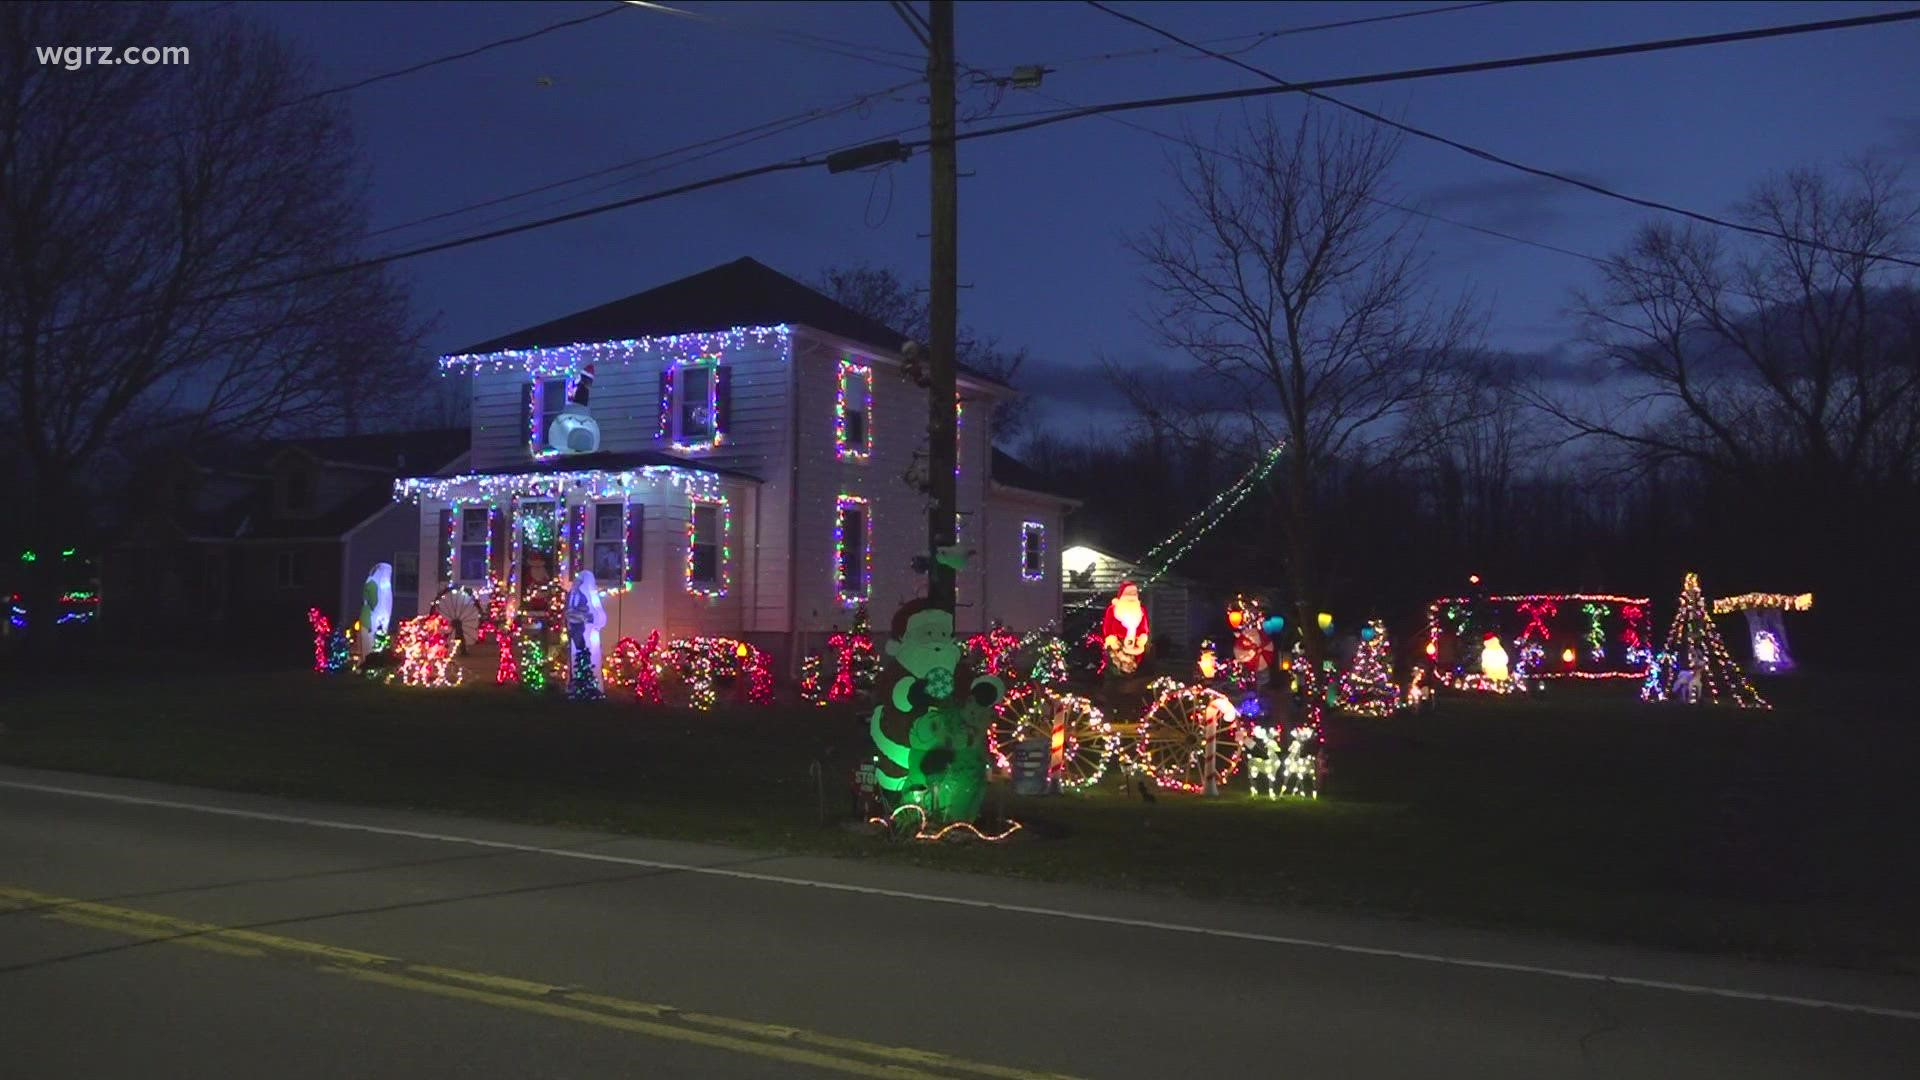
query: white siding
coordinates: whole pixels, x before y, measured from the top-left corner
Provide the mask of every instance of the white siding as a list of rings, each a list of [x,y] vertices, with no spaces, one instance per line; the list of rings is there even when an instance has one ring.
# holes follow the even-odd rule
[[[1064,528],[1064,505],[1056,499],[1001,488],[987,494],[987,544],[982,563],[986,579],[988,617],[1020,632],[1060,622],[1062,611],[1061,582],[1061,556]],[[1037,521],[1044,530],[1044,570],[1042,580],[1030,581],[1023,576],[1023,524]]]
[[[589,406],[601,430],[603,451],[617,453],[658,450],[744,472],[765,481],[752,509],[736,497],[734,509],[735,584],[725,608],[737,609],[730,626],[713,627],[714,608],[697,617],[683,606],[667,608],[667,621],[710,626],[701,632],[736,634],[745,631],[785,632],[790,626],[791,445],[791,371],[787,346],[776,339],[723,352],[722,363],[729,368],[729,421],[722,444],[712,449],[676,450],[659,437],[659,381],[663,360],[653,358],[626,364],[598,363]],[[493,471],[532,462],[521,410],[522,389],[532,378],[521,372],[483,372],[472,376],[473,468]],[[685,506],[681,504],[677,524],[684,530]]]

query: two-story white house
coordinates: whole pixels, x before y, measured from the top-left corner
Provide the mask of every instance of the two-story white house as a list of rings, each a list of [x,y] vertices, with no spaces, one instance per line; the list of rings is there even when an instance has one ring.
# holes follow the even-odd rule
[[[902,336],[752,259],[741,259],[666,285],[476,345],[440,360],[445,374],[471,379],[472,437],[467,472],[397,480],[395,498],[419,500],[422,613],[446,585],[509,589],[516,597],[540,583],[592,569],[609,614],[604,639],[722,635],[751,641],[789,667],[866,604],[879,633],[899,605],[925,591],[913,558],[926,550],[926,498],[907,477],[925,466],[927,392],[902,374]],[[994,480],[991,420],[994,405],[1014,391],[977,373],[961,371],[958,485],[960,542],[975,553],[959,579],[958,627],[969,632],[996,620],[1016,629],[1042,626],[1061,616],[1060,549],[1070,500]],[[588,404],[601,436],[593,453],[566,453],[548,445],[547,433],[588,364],[594,365]]]

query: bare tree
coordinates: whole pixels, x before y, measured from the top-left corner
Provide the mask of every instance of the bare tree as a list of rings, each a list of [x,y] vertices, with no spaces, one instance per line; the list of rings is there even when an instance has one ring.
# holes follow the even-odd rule
[[[928,299],[925,288],[909,284],[890,269],[863,263],[832,265],[821,272],[813,285],[842,305],[881,324],[911,340],[925,341],[928,333]],[[963,367],[1011,387],[1028,357],[1027,348],[1008,349],[993,337],[984,337],[964,326],[958,336],[956,359]],[[1028,400],[1017,397],[997,404],[992,420],[996,442],[1015,441],[1024,432],[1029,414]]]
[[[306,68],[286,47],[239,15],[179,17],[165,4],[13,3],[0,13],[0,414],[26,476],[31,543],[53,546],[59,508],[79,506],[92,463],[136,422],[146,437],[169,430],[183,440],[360,422],[394,402],[409,401],[419,327],[411,321],[406,292],[382,271],[318,273],[351,261],[368,217],[354,141],[339,99],[313,97]],[[41,62],[36,45],[101,42],[187,46],[188,65],[116,64],[68,68]]]
[[[1609,407],[1540,392],[1534,399],[1581,437],[1594,437],[1628,450],[1643,466],[1688,465],[1710,476],[1752,487],[1798,482],[1813,490],[1844,492],[1920,477],[1920,295],[1913,273],[1883,259],[1911,252],[1920,205],[1901,190],[1896,171],[1868,160],[1852,165],[1842,179],[1803,169],[1761,183],[1736,210],[1740,220],[1811,242],[1770,239],[1729,242],[1722,233],[1663,221],[1644,226],[1626,249],[1607,263],[1598,289],[1577,296],[1577,308],[1598,358],[1629,392]]]
[[[1399,143],[1375,127],[1358,128],[1311,110],[1293,129],[1283,129],[1269,113],[1248,119],[1237,133],[1212,147],[1193,141],[1178,162],[1180,197],[1156,226],[1129,240],[1157,293],[1154,329],[1202,375],[1187,413],[1231,411],[1264,443],[1288,442],[1276,508],[1298,625],[1311,626],[1327,592],[1316,525],[1316,491],[1321,475],[1335,463],[1389,460],[1416,450],[1408,441],[1437,438],[1441,426],[1410,423],[1416,408],[1439,416],[1432,399],[1459,390],[1458,373],[1475,328],[1465,302],[1436,307],[1426,299],[1425,264],[1414,237],[1383,203]],[[1178,410],[1161,394],[1161,420],[1177,419]]]

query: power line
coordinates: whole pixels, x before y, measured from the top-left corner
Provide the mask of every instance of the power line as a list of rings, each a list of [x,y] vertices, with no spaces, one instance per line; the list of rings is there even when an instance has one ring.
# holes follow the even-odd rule
[[[918,67],[872,54],[885,53],[912,58],[911,54],[904,54],[888,48],[844,41],[800,31],[756,27],[736,17],[688,10],[649,0],[623,0],[624,5],[649,11],[656,11],[692,21],[716,25],[730,25],[743,32],[813,49],[826,53],[877,65],[919,74],[923,70],[924,58]]]
[[[1609,265],[1607,260],[1599,256],[1460,220],[1364,192],[1362,196],[1368,201],[1393,210],[1516,243],[1585,260],[1599,266]],[[1177,145],[1227,159],[1248,167],[1259,167],[1258,163],[1234,152],[1201,144],[1109,113],[1103,119]],[[1057,96],[1041,91],[1040,95],[1070,110],[1084,107]]]
[[[368,239],[505,203],[672,158],[725,143],[714,150],[624,178],[619,183],[642,178],[660,171],[794,130],[807,124],[839,115],[918,84],[917,79],[861,94],[846,102],[830,106],[821,106],[678,147],[417,218],[371,231],[362,239]],[[606,188],[598,187],[566,197],[573,200]]]
[[[1200,40],[1207,45],[1244,41],[1248,43],[1232,51],[1242,53],[1279,38],[1307,33],[1458,12],[1502,4],[1509,0],[1479,0],[1479,2],[1462,3],[1375,16],[1357,18]],[[1167,47],[1150,47],[1140,49],[1094,54],[1057,61],[1061,65],[1110,61],[1155,55],[1175,51]]]
[[[246,115],[212,120],[174,131],[152,135],[106,152],[113,153],[130,148],[237,123],[253,121],[290,107],[353,91],[382,82],[403,77],[533,39],[561,30],[584,24],[624,10],[625,4],[615,4],[594,13],[548,24],[531,31],[495,40],[478,46],[305,94],[266,106]]]
[[[1084,0],[1091,7],[1276,83],[1276,92],[1298,92],[1385,125],[1490,162],[1627,203],[1696,220],[1711,225],[1856,258],[1884,260],[1920,268],[1920,261],[1847,249],[1760,226],[1749,225],[1645,197],[1626,194],[1587,180],[1526,164],[1318,92],[1320,88],[1394,81],[1444,74],[1456,74],[1743,41],[1920,19],[1920,9],[1845,19],[1732,32],[1468,64],[1450,65],[1382,76],[1293,83],[1243,61],[1189,41],[1137,17],[1113,9],[1097,0]],[[1058,121],[1034,120],[1028,126]]]
[[[1867,24],[1905,21],[1920,17],[1920,9],[1882,15],[1621,46],[1325,80],[1315,82],[1108,103],[1042,115],[1015,123],[957,133],[955,142],[1025,130],[1089,116],[1151,108],[1315,90],[1330,86],[1362,85],[1447,74],[1679,48]],[[826,164],[826,155],[818,154],[745,169],[526,223],[310,271],[295,276],[186,300],[184,304],[210,303],[317,279],[501,238],[767,174]],[[49,329],[49,333],[124,319],[143,312],[135,310]],[[923,139],[899,144],[900,150],[926,147],[931,140]],[[1920,268],[1920,263],[1889,256],[1874,257]],[[1781,237],[1795,242],[1808,243],[1789,236]]]

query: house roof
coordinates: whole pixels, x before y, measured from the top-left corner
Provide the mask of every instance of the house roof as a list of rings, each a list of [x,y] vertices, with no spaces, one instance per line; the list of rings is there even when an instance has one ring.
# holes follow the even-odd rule
[[[193,507],[177,512],[174,520],[186,536],[209,539],[280,539],[342,536],[391,504],[391,481],[397,474],[438,472],[460,458],[469,449],[470,431],[465,428],[270,440],[255,444],[243,458],[228,449],[197,458],[204,469],[249,481],[253,489],[221,505]],[[273,486],[266,482],[270,461],[296,450],[327,464],[368,470],[366,484],[321,514],[295,517],[275,515]]]
[[[797,324],[895,353],[907,336],[748,256],[632,295],[456,350],[454,355],[481,355],[500,352],[725,330],[737,327]],[[958,370],[972,378],[1000,386],[1003,382],[960,364]]]
[[[1043,474],[998,448],[992,450],[990,469],[991,480],[996,484],[1025,491],[1051,496],[1062,501],[1079,505],[1079,500],[1063,492]]]
[[[385,470],[393,473],[430,472],[445,467],[469,449],[471,435],[468,427],[345,436],[285,439],[269,445],[284,449],[297,449],[325,462]]]

